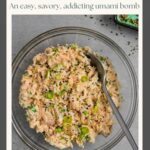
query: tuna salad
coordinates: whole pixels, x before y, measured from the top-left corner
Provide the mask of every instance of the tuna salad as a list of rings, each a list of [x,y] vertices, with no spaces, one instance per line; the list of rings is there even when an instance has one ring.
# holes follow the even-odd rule
[[[94,143],[97,135],[101,134],[105,136],[110,135],[113,124],[112,115],[112,110],[102,89],[102,85],[98,77],[98,73],[95,67],[91,66],[90,59],[86,55],[87,52],[92,52],[99,58],[103,65],[106,72],[106,84],[109,92],[116,106],[119,107],[120,105],[120,91],[119,82],[115,71],[109,58],[100,55],[94,52],[88,47],[81,47],[76,44],[70,44],[65,46],[59,45],[55,47],[50,47],[46,48],[43,52],[38,54],[33,58],[33,62],[27,69],[23,75],[21,81],[19,100],[20,105],[25,109],[26,113],[26,117],[30,127],[43,134],[44,137],[47,142],[56,147],[61,149],[68,148],[73,148],[73,143],[75,143],[81,147],[83,147],[86,142]]]

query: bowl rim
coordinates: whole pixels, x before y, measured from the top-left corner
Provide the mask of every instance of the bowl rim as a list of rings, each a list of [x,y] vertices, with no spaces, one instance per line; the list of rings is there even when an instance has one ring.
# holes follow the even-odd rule
[[[64,26],[66,27],[61,27],[52,29],[42,33],[38,35],[31,40],[24,46],[22,48],[17,54],[13,60],[12,65],[12,81],[13,83],[13,78],[16,71],[17,67],[21,60],[30,50],[32,48],[37,44],[43,41],[48,38],[43,38],[46,37],[46,36],[56,34],[58,37],[59,33],[58,35],[59,31],[62,34],[72,32],[75,34],[79,34],[79,32],[87,33],[98,37],[105,42],[116,48],[119,52],[125,61],[131,75],[133,79],[133,83],[135,88],[134,98],[135,104],[134,109],[132,112],[132,114],[126,123],[128,127],[129,128],[130,128],[134,120],[136,112],[137,112],[138,104],[138,94],[137,89],[138,91],[138,85],[137,76],[133,66],[130,60],[127,55],[119,45],[110,38],[103,34],[97,31],[87,28],[71,26]],[[19,136],[22,141],[32,149],[35,150],[41,150],[41,148],[39,149],[37,145],[29,138],[25,135],[23,131],[20,129],[18,124],[13,113],[13,109],[12,111],[12,123],[15,130]],[[106,147],[102,147],[103,150],[110,149],[120,142],[123,137],[125,136],[122,130],[121,130],[117,132],[119,133],[117,137],[116,137],[107,144],[109,145],[103,145]],[[97,148],[93,150],[97,150],[100,148]],[[17,61],[20,60],[19,62]],[[15,69],[15,73],[14,71]]]

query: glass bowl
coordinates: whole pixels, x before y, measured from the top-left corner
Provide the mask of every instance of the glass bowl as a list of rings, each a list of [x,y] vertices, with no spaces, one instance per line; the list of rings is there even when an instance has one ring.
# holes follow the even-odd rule
[[[26,120],[25,115],[25,111],[19,106],[18,99],[20,83],[21,78],[26,69],[32,62],[32,58],[38,53],[42,52],[46,48],[53,45],[54,46],[58,44],[63,44],[61,45],[72,43],[76,43],[81,46],[89,46],[94,50],[101,53],[103,55],[109,57],[113,64],[118,75],[119,80],[121,84],[121,93],[123,97],[122,105],[119,110],[128,126],[129,128],[133,121],[136,112],[137,106],[137,81],[136,77],[135,72],[131,63],[126,55],[122,49],[114,42],[111,39],[100,33],[89,29],[77,27],[62,27],[45,32],[35,38],[22,48],[16,57],[13,62],[13,66],[12,89],[12,114],[13,124],[17,132],[22,140],[34,150],[54,150],[58,149],[54,147],[45,142],[43,135],[39,133],[37,134],[34,129],[29,128],[28,122]],[[109,149],[119,142],[124,135],[117,121],[113,115],[114,123],[112,132],[109,136],[105,137],[101,135],[97,136],[96,141],[94,144],[89,143],[85,144],[85,149],[80,148],[75,144],[73,150],[80,150],[80,149],[84,150]]]

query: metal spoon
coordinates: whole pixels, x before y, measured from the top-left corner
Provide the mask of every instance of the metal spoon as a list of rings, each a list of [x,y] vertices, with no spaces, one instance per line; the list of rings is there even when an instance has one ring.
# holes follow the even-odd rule
[[[134,150],[138,150],[138,147],[133,138],[133,137],[130,132],[127,126],[120,113],[113,101],[106,87],[105,76],[105,71],[101,63],[97,57],[90,53],[87,53],[87,55],[91,60],[91,64],[96,67],[99,74],[100,80],[101,81],[103,90],[106,96],[115,116],[117,119],[119,123],[127,138],[133,149]]]

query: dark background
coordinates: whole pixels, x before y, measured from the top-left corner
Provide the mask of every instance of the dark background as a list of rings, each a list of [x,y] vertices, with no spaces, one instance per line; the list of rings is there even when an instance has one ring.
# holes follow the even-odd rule
[[[150,149],[149,144],[150,146],[150,130],[149,132],[150,124],[150,117],[149,119],[150,111],[150,90],[149,86],[150,82],[150,66],[149,68],[150,62],[150,47],[149,49],[150,40],[149,35],[150,37],[150,10],[149,5],[150,7],[150,1],[146,1],[146,0],[144,2],[144,6],[143,10],[144,14],[143,19],[144,26],[143,27],[143,54],[144,52],[143,59],[143,70],[144,68],[143,75],[144,73],[143,80],[143,105],[144,103],[143,110],[144,115],[143,117],[144,121],[143,126],[143,134],[144,132],[143,139],[143,148],[144,150],[148,150]]]
[[[5,150],[6,148],[6,0],[1,0],[0,3],[0,69],[1,67],[0,76],[0,150]]]

